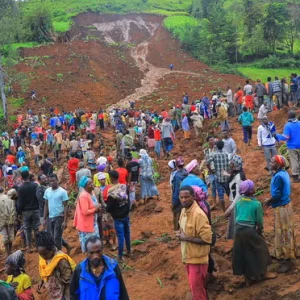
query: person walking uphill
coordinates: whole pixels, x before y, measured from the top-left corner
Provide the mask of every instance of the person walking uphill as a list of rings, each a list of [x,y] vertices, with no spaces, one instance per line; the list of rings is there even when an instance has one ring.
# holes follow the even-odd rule
[[[267,245],[262,235],[263,229],[263,211],[261,203],[256,199],[254,198],[255,188],[253,181],[247,180],[240,184],[239,192],[242,196],[235,206],[235,236],[234,241],[232,266],[234,275],[243,275],[245,279],[246,285],[250,285],[252,281],[276,278],[277,274],[267,272],[267,267],[270,262],[270,258]]]
[[[21,175],[24,182],[22,186],[18,190],[17,210],[19,215],[22,214],[23,218],[23,222],[25,231],[26,242],[28,250],[31,254],[32,251],[32,230],[34,231],[35,237],[38,231],[40,223],[39,208],[39,204],[38,200],[36,196],[37,184],[30,181],[29,176],[29,171],[22,171]]]
[[[212,240],[212,231],[207,217],[194,199],[194,189],[190,186],[185,186],[180,189],[180,201],[183,208],[180,217],[180,232],[178,232],[177,236],[181,242],[182,261],[186,264],[186,269],[189,283],[193,298],[193,300],[204,300],[208,299],[207,295],[206,286],[207,275],[210,247]]]
[[[249,112],[247,107],[244,107],[243,109],[243,113],[239,116],[238,120],[241,124],[243,129],[244,141],[244,143],[248,144],[250,147],[250,143],[252,138],[252,123],[255,121],[251,112]]]
[[[180,186],[182,182],[188,175],[187,171],[184,167],[184,161],[182,157],[180,156],[175,160],[176,169],[173,174],[173,177],[171,182],[172,186],[172,203],[173,221],[174,231],[178,231],[179,229],[179,219],[181,211],[182,206],[181,205],[179,196]]]
[[[164,119],[161,126],[161,130],[162,136],[164,149],[166,153],[167,157],[169,157],[169,153],[173,148],[173,142],[172,138],[174,138],[174,130],[169,118]]]
[[[271,160],[271,168],[274,172],[271,182],[271,199],[266,201],[266,205],[270,205],[274,209],[275,237],[274,244],[275,258],[281,261],[281,265],[278,270],[278,273],[285,273],[291,270],[293,266],[291,260],[297,258],[297,248],[294,230],[293,210],[290,197],[291,191],[291,187],[289,175],[285,170],[288,166],[288,163],[284,156],[276,155]]]
[[[298,119],[296,117],[296,112],[292,110],[288,112],[288,121],[285,125],[284,127],[283,134],[278,134],[274,137],[280,141],[285,141],[287,142],[287,146],[290,158],[290,162],[292,171],[292,176],[294,184],[295,183],[299,183],[300,181],[299,174],[300,176],[300,123]]]
[[[38,293],[39,293],[44,284],[48,292],[49,298],[47,299],[54,300],[65,300],[70,299],[70,288],[69,288],[73,272],[75,269],[76,265],[72,258],[55,247],[55,243],[53,238],[49,232],[42,231],[37,234],[37,244],[39,256],[39,274],[41,278],[41,281],[38,285]]]
[[[101,212],[101,208],[96,198],[93,194],[94,187],[92,179],[88,177],[84,176],[80,179],[79,186],[83,189],[80,194],[76,205],[76,209],[74,217],[74,227],[78,230],[81,247],[82,251],[86,253],[85,243],[90,236],[99,236],[99,232],[97,220],[97,212]]]
[[[71,157],[69,161],[68,162],[67,166],[69,173],[70,177],[70,181],[71,185],[74,185],[76,182],[76,173],[78,169],[79,165],[79,159],[75,158],[75,153],[71,153],[70,155]]]
[[[103,300],[107,299],[114,300],[130,300],[122,277],[121,271],[116,260],[105,255],[103,255],[103,246],[99,237],[92,236],[86,242],[85,247],[87,251],[87,258],[80,263],[76,268],[71,281],[70,288],[70,300]]]
[[[130,225],[130,220],[129,216],[130,208],[130,202],[127,195],[127,189],[126,185],[118,183],[119,178],[119,174],[115,171],[111,171],[109,174],[111,181],[112,185],[108,190],[107,204],[106,211],[111,214],[111,215],[114,220],[114,224],[118,239],[118,260],[120,261],[124,260],[123,256],[124,240],[125,239],[126,246],[127,252],[127,256],[131,255]]]

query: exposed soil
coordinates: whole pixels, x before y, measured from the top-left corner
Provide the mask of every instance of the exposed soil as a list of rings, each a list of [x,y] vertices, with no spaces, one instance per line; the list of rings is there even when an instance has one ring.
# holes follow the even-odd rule
[[[38,105],[27,100],[22,110],[36,106],[41,110],[57,106],[61,109],[72,110],[80,106],[87,110],[116,105],[121,107],[131,100],[142,100],[136,104],[143,109],[161,109],[182,101],[182,93],[188,91],[192,99],[201,97],[203,93],[223,89],[228,85],[234,88],[245,81],[237,76],[220,74],[183,52],[180,46],[161,25],[162,17],[147,15],[100,15],[89,13],[75,17],[75,25],[71,32],[74,39],[70,44],[58,44],[23,50],[24,62],[18,65],[17,69],[32,75],[31,88],[38,92]],[[162,159],[159,163],[162,180],[158,187],[160,192],[160,202],[153,200],[149,204],[140,207],[131,214],[132,239],[143,239],[144,243],[134,247],[133,256],[123,265],[125,282],[132,300],[168,299],[190,299],[189,289],[184,266],[181,262],[180,245],[174,237],[172,228],[171,193],[168,182],[167,160]],[[210,299],[299,299],[300,277],[298,263],[293,271],[274,280],[261,282],[249,288],[241,287],[242,278],[232,276],[230,249],[233,243],[225,241],[226,223],[221,221],[215,225],[218,241],[212,252],[217,265],[216,281],[208,287]],[[270,177],[264,169],[265,163],[262,151],[258,150],[256,146],[255,135],[258,122],[254,124],[254,136],[252,147],[242,143],[242,130],[233,117],[230,122],[233,128],[232,134],[238,145],[239,153],[244,159],[245,172],[248,178],[256,182],[257,187],[265,190],[261,200],[268,197]],[[193,131],[191,141],[183,142],[183,134],[178,131],[173,155],[182,154],[187,162],[194,158],[202,159],[202,148],[195,143]],[[81,252],[76,231],[72,227],[71,219],[64,236],[75,248],[71,254],[77,263],[85,256]],[[266,239],[272,253],[273,235],[273,213],[271,209],[266,209],[264,218]],[[300,205],[297,200],[300,189],[300,185],[293,185],[293,196],[297,240],[300,244]],[[27,270],[36,285],[38,279],[38,258],[36,253],[27,255]],[[280,133],[286,120],[286,110],[270,113]],[[107,145],[113,145],[114,134],[107,131],[104,135]],[[171,62],[175,65],[175,70],[171,72],[168,67]],[[67,177],[62,169],[62,182],[66,183]],[[86,41],[90,35],[100,40]],[[106,41],[116,43],[120,46],[107,45]],[[48,299],[44,292],[43,297],[37,296],[37,299]],[[219,212],[213,212],[213,218],[220,216]],[[39,55],[40,60],[28,59]],[[56,75],[63,74],[63,81]],[[43,61],[35,64],[31,61]],[[105,253],[114,254],[105,249]],[[17,240],[15,247],[20,246]],[[271,267],[276,267],[275,261]],[[130,47],[123,44],[130,43]],[[15,111],[10,107],[11,113]],[[46,101],[41,100],[46,96]]]

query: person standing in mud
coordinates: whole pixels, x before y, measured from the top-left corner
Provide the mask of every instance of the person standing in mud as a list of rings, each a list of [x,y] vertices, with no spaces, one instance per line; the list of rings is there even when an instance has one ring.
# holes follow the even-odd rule
[[[277,272],[280,273],[284,273],[288,272],[292,269],[293,265],[291,260],[296,258],[298,254],[294,230],[294,225],[293,210],[290,197],[291,193],[291,184],[289,175],[286,170],[289,164],[285,157],[280,155],[276,155],[271,160],[270,166],[272,171],[274,171],[271,182],[271,198],[264,203],[274,209],[275,236],[274,245],[275,258],[280,261],[280,266]]]
[[[183,186],[180,190],[179,195],[181,204],[183,208],[179,219],[180,227],[180,232],[176,233],[181,243],[182,262],[186,265],[186,269],[189,283],[192,294],[193,300],[206,300],[208,299],[206,287],[208,266],[209,260],[210,246],[212,242],[212,231],[207,217],[195,200],[195,196],[194,189],[190,186]]]
[[[171,156],[170,155],[169,153],[173,148],[173,144],[174,132],[173,127],[171,123],[169,118],[167,118],[162,122],[161,129],[164,149],[166,153],[167,157]]]

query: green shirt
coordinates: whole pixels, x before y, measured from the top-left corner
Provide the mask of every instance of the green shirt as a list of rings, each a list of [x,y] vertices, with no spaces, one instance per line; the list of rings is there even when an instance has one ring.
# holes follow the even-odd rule
[[[261,203],[256,199],[255,198],[243,197],[236,203],[235,210],[235,223],[247,224],[248,225],[254,226],[258,225],[260,227],[264,226],[263,225],[263,209]]]

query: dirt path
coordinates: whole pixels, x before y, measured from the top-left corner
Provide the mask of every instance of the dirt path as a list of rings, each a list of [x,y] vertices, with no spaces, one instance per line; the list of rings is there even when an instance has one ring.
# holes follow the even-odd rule
[[[180,71],[171,71],[170,69],[157,67],[150,63],[147,59],[149,52],[149,44],[160,24],[151,22],[138,17],[136,19],[123,17],[125,18],[117,21],[111,22],[95,23],[94,25],[103,35],[106,42],[110,43],[114,43],[118,42],[127,43],[134,41],[133,33],[132,26],[136,26],[140,29],[146,31],[148,35],[146,35],[147,39],[132,48],[130,53],[140,71],[144,73],[144,77],[141,81],[141,87],[135,89],[134,93],[129,95],[115,104],[108,107],[108,109],[119,108],[124,108],[128,107],[130,101],[138,101],[154,92],[158,88],[160,79],[167,75],[172,73],[197,76],[201,76],[197,73]],[[116,32],[118,32],[117,38],[118,40],[115,39]]]

